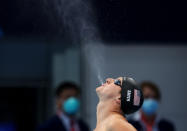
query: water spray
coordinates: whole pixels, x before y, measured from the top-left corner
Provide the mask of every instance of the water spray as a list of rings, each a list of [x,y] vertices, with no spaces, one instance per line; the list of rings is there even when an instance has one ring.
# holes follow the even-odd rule
[[[94,72],[100,83],[102,84],[103,82],[102,77],[103,79],[103,71],[104,67],[103,62],[104,61],[103,56],[103,52],[101,47],[103,46],[99,31],[96,24],[96,19],[94,14],[93,7],[91,0],[51,0],[53,1],[48,0],[44,0],[45,5],[50,9],[55,9],[51,11],[57,13],[55,14],[54,14],[58,20],[59,22],[60,20],[61,25],[59,25],[60,32],[65,31],[69,34],[72,44],[79,45],[81,46],[82,53],[89,64],[91,68]],[[56,8],[50,8],[52,4]],[[60,27],[62,26],[62,31],[61,31]],[[51,18],[53,18],[52,15]]]

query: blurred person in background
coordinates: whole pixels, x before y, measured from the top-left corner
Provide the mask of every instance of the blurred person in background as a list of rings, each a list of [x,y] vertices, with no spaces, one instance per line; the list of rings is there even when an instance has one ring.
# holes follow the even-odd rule
[[[39,131],[89,131],[89,127],[88,126],[85,122],[80,119],[77,118],[76,115],[78,112],[80,106],[80,102],[79,98],[80,94],[80,90],[77,85],[71,82],[64,82],[66,83],[62,83],[57,87],[56,92],[56,114],[48,121],[42,126],[39,129]]]
[[[157,111],[159,106],[159,102],[161,101],[161,94],[159,89],[156,84],[153,83],[149,81],[145,81],[141,83],[140,86],[143,92],[144,98],[144,102],[140,111],[136,113],[133,117],[129,119],[129,123],[130,123],[139,131],[174,131],[175,129],[174,125],[169,121],[165,119],[160,118]]]

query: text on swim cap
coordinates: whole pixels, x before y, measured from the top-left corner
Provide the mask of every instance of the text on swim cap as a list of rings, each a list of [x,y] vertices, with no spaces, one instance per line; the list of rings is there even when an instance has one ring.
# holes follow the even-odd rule
[[[127,90],[127,97],[126,101],[130,102],[131,92],[131,90]]]

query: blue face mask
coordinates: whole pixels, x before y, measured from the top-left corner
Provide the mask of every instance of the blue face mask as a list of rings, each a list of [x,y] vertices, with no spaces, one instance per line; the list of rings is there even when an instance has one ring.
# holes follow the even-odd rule
[[[77,98],[73,97],[68,98],[67,100],[65,100],[63,105],[62,105],[65,112],[66,113],[69,115],[75,115],[78,111],[80,106],[80,102]]]
[[[159,105],[157,100],[151,99],[145,99],[143,104],[142,107],[142,111],[147,115],[151,115],[155,114],[158,108],[158,104]]]

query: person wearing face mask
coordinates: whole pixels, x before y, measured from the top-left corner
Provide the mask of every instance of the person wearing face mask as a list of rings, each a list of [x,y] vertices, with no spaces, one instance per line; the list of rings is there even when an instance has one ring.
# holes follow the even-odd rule
[[[80,119],[79,120],[76,116],[79,110],[80,106],[80,99],[79,101],[80,90],[77,85],[71,82],[64,82],[59,85],[56,90],[56,114],[47,122],[38,129],[38,131],[89,131],[89,127],[88,126],[85,122]]]
[[[159,102],[161,101],[161,94],[159,89],[156,84],[153,83],[149,81],[145,81],[141,83],[140,86],[143,92],[144,100],[144,102],[140,111],[133,116],[134,117],[128,120],[138,131],[174,131],[175,129],[174,125],[169,121],[165,119],[160,118],[158,115]]]

